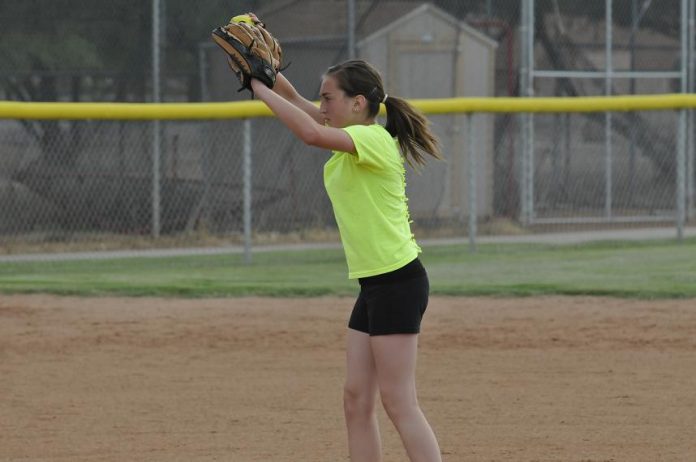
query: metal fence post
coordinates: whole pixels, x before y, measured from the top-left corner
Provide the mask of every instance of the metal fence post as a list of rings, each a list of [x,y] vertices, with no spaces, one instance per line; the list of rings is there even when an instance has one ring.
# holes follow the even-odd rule
[[[528,145],[527,148],[527,180],[528,182],[526,190],[527,196],[527,224],[531,224],[534,219],[535,213],[534,187],[535,181],[535,161],[534,142],[535,136],[534,113],[528,113],[527,126],[528,133],[526,141]],[[528,24],[527,49],[528,71],[529,75],[527,82],[526,96],[533,97],[534,93],[535,62],[534,53],[535,21],[535,0],[529,0],[528,13]]]
[[[533,186],[534,182],[533,175],[534,170],[533,161],[533,117],[531,113],[521,113],[521,122],[520,188],[520,212],[522,224],[526,226],[531,224],[533,213]],[[521,95],[528,97],[533,96],[533,75],[534,13],[534,0],[523,0],[522,4],[520,32],[521,37],[520,82]]]
[[[151,233],[154,238],[160,237],[160,204],[161,200],[160,195],[160,180],[161,138],[161,120],[153,120],[152,161],[152,228]],[[153,102],[157,103],[161,102],[160,74],[160,28],[161,0],[152,0],[152,66]]]
[[[689,220],[694,218],[694,211],[696,199],[696,192],[694,186],[695,179],[696,149],[694,135],[694,111],[690,108],[687,112],[687,134],[686,183],[687,194],[686,219]],[[687,86],[687,93],[694,93],[694,79],[696,75],[696,0],[689,0],[688,5],[688,47],[687,51],[688,59]]]
[[[677,238],[679,242],[683,241],[687,199],[686,182],[687,167],[686,148],[687,110],[683,109],[679,111],[678,128],[678,141],[676,163],[676,216]],[[681,92],[685,94],[688,90],[688,8],[687,0],[681,0]]]
[[[244,119],[243,138],[243,216],[244,238],[244,260],[246,264],[252,264],[252,171],[251,148],[251,118]]]
[[[346,5],[347,9],[347,50],[349,59],[354,59],[356,56],[356,4],[355,0],[348,0]]]
[[[202,130],[204,140],[203,149],[201,156],[201,170],[203,182],[203,195],[201,199],[201,220],[206,231],[210,232],[211,204],[211,183],[212,179],[211,164],[211,145],[214,141],[213,121],[205,121]],[[198,48],[199,70],[201,101],[205,102],[210,100],[208,81],[208,63],[206,57],[206,50],[205,46],[201,44]]]
[[[516,116],[519,118],[520,136],[521,142],[517,150],[518,154],[519,167],[517,171],[519,176],[518,182],[519,198],[519,208],[520,220],[522,224],[526,224],[526,183],[525,179],[526,167],[526,150],[527,146],[526,139],[526,120],[527,114],[520,113]],[[528,0],[522,0],[520,16],[520,67],[519,71],[520,87],[520,95],[524,95],[527,84],[528,73],[527,71],[526,46],[527,42],[526,38],[528,25],[527,20]]]
[[[468,230],[469,250],[472,254],[476,252],[477,218],[477,183],[476,179],[477,175],[477,157],[475,131],[473,125],[474,121],[474,117],[472,113],[467,113],[468,143],[468,207],[469,215]]]
[[[679,111],[678,134],[678,143],[676,163],[677,176],[676,181],[676,217],[677,239],[679,242],[683,241],[685,220],[686,190],[685,178],[686,176],[686,110],[683,109]]]
[[[612,134],[612,113],[608,111],[605,114],[605,217],[610,220],[612,216],[613,165]],[[606,62],[605,67],[605,95],[610,97],[612,93],[613,51],[613,8],[613,0],[605,0],[605,58]]]

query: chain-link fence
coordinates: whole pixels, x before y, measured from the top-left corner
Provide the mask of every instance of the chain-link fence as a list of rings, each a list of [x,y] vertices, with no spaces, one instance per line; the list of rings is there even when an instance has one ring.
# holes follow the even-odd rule
[[[219,51],[209,43],[210,29],[238,11],[255,10],[281,40],[289,67],[284,72],[305,97],[316,98],[321,74],[327,67],[351,56],[365,57],[381,69],[389,93],[410,98],[437,98],[455,96],[584,96],[692,91],[693,29],[684,34],[683,6],[693,18],[693,0],[638,1],[624,0],[605,1],[537,0],[444,0],[429,2],[398,0],[289,0],[236,2],[234,12],[221,0],[196,1],[196,15],[184,0],[91,2],[47,1],[0,3],[0,98],[23,101],[153,101],[153,53],[159,53],[162,102],[245,100]],[[127,237],[160,236],[142,245],[183,245],[240,241],[244,232],[244,121],[163,122],[157,147],[152,122],[4,120],[0,122],[0,237],[6,253],[54,242],[78,242],[97,239],[106,247]],[[433,162],[420,173],[409,172],[407,185],[417,236],[467,236],[470,194],[475,194],[479,233],[514,233],[582,226],[593,228],[631,222],[631,226],[674,221],[676,198],[677,118],[674,111],[614,113],[608,126],[604,113],[536,115],[530,124],[518,114],[477,115],[477,189],[469,191],[467,117],[460,115],[432,115],[433,128],[442,141],[446,162]],[[278,121],[263,118],[250,121],[251,228],[258,242],[336,240],[335,222],[321,181],[327,153],[301,145]],[[693,217],[693,148],[688,150],[689,217]],[[153,52],[153,14],[158,11],[162,46]],[[159,183],[153,181],[153,164],[159,167]],[[131,239],[125,245],[141,245]]]

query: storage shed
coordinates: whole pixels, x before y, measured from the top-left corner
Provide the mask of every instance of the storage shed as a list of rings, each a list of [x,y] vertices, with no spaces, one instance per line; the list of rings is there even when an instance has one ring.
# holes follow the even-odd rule
[[[406,98],[484,97],[494,96],[495,58],[497,43],[493,40],[433,5],[424,4],[369,35],[357,44],[359,57],[372,63],[381,71],[387,93]],[[408,172],[408,186],[411,215],[420,222],[429,219],[437,221],[462,220],[468,215],[467,159],[468,153],[466,114],[429,116],[441,142],[445,162],[432,162],[420,173]],[[493,116],[480,114],[476,117],[475,128],[478,158],[477,187],[477,208],[479,216],[491,215],[493,206]]]

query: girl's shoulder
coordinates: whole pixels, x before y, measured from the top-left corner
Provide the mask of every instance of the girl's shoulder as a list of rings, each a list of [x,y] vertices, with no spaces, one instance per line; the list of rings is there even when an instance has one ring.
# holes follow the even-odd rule
[[[389,134],[385,128],[385,127],[378,123],[374,123],[367,125],[359,124],[355,125],[351,125],[344,127],[344,131],[345,130],[352,132],[368,134],[380,135]]]
[[[373,140],[379,142],[389,142],[394,139],[389,132],[381,125],[377,123],[369,125],[352,125],[343,128],[355,140],[358,138],[364,140]]]
[[[357,125],[349,126],[344,128],[352,138],[356,148],[357,163],[367,166],[382,168],[392,164],[400,164],[401,158],[396,141],[383,126],[376,124],[370,125]]]

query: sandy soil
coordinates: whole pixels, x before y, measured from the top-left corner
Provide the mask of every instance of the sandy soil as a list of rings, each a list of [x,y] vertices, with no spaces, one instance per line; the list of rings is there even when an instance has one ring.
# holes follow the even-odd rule
[[[137,298],[72,298],[45,296],[0,296],[0,461],[281,461],[330,462],[347,460],[342,411],[345,323],[353,300],[344,298],[285,299],[252,298],[200,300]],[[646,461],[696,461],[696,300],[666,301],[637,301],[594,298],[547,297],[514,299],[478,298],[433,298],[424,322],[419,361],[419,389],[422,406],[439,437],[445,461]],[[382,413],[385,462],[406,461],[396,434]]]

